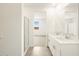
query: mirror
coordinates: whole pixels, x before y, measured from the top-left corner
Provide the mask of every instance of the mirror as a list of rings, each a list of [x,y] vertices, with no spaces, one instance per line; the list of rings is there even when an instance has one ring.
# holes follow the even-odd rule
[[[69,4],[69,5],[65,7],[65,12],[64,13],[65,17],[64,21],[65,19],[65,35],[69,37],[78,37],[78,5],[74,3],[73,3]]]

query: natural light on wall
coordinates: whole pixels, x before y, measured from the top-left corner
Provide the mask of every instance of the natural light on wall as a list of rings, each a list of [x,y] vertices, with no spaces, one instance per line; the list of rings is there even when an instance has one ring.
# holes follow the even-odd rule
[[[67,3],[53,3],[46,9],[47,13],[49,13],[51,15],[55,15],[57,13],[61,14],[65,11],[62,9],[65,9],[63,8],[69,4]]]
[[[36,14],[37,15],[34,15],[33,21],[32,25],[33,25],[34,30],[39,30],[39,28],[41,25],[41,18],[42,20],[41,16],[40,16]]]

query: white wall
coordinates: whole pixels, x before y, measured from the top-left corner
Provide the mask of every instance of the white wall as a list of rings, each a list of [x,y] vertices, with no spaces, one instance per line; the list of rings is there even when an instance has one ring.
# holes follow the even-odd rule
[[[78,37],[78,5],[76,4],[72,4],[74,3],[70,4],[67,6],[63,8],[59,7],[61,8],[52,7],[48,8],[47,13],[47,18],[48,28],[49,26],[48,31],[51,35],[52,34],[58,33],[66,35],[68,33],[67,26],[68,23],[67,22],[68,19],[65,17],[69,17],[67,18],[72,17],[74,18],[71,18],[75,21],[69,25],[69,33],[77,37]],[[63,4],[62,5],[63,7]],[[67,13],[67,11],[68,11],[68,12]],[[69,14],[69,15],[68,16],[68,14]]]
[[[65,29],[64,26],[65,28],[64,23],[64,19],[63,16],[64,18],[63,12],[65,12],[61,9],[58,9],[54,7],[49,7],[47,10],[47,19],[48,31],[50,34],[60,33],[64,33]]]
[[[7,55],[11,56],[9,55],[14,56],[15,56],[19,55],[17,56],[21,55],[21,4],[8,4],[4,3],[6,4],[0,4],[0,55]]]

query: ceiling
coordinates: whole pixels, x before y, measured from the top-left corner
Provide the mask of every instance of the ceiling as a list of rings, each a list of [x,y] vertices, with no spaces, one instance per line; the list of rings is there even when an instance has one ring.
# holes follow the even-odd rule
[[[37,8],[39,9],[40,8],[46,8],[51,6],[54,7],[57,6],[52,4],[52,3],[25,3],[24,6],[25,7]]]
[[[43,7],[48,5],[50,3],[27,3],[23,4],[26,6],[32,7],[31,6],[35,7],[39,6],[43,6]]]

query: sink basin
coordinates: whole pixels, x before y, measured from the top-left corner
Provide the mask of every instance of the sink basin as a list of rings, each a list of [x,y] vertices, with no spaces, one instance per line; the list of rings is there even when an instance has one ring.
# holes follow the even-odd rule
[[[49,35],[49,38],[50,36],[52,40],[55,40],[62,44],[79,44],[79,39],[78,38],[73,36],[74,37],[66,38],[65,36],[61,35],[62,36],[57,36]]]
[[[70,44],[74,43],[75,44],[79,44],[79,40],[77,39],[72,39],[62,38],[61,38],[54,39],[60,43],[65,44]]]
[[[76,40],[79,39],[75,36],[73,36],[65,35],[67,36],[61,35],[63,36],[56,36],[56,39],[60,39],[67,40]]]

